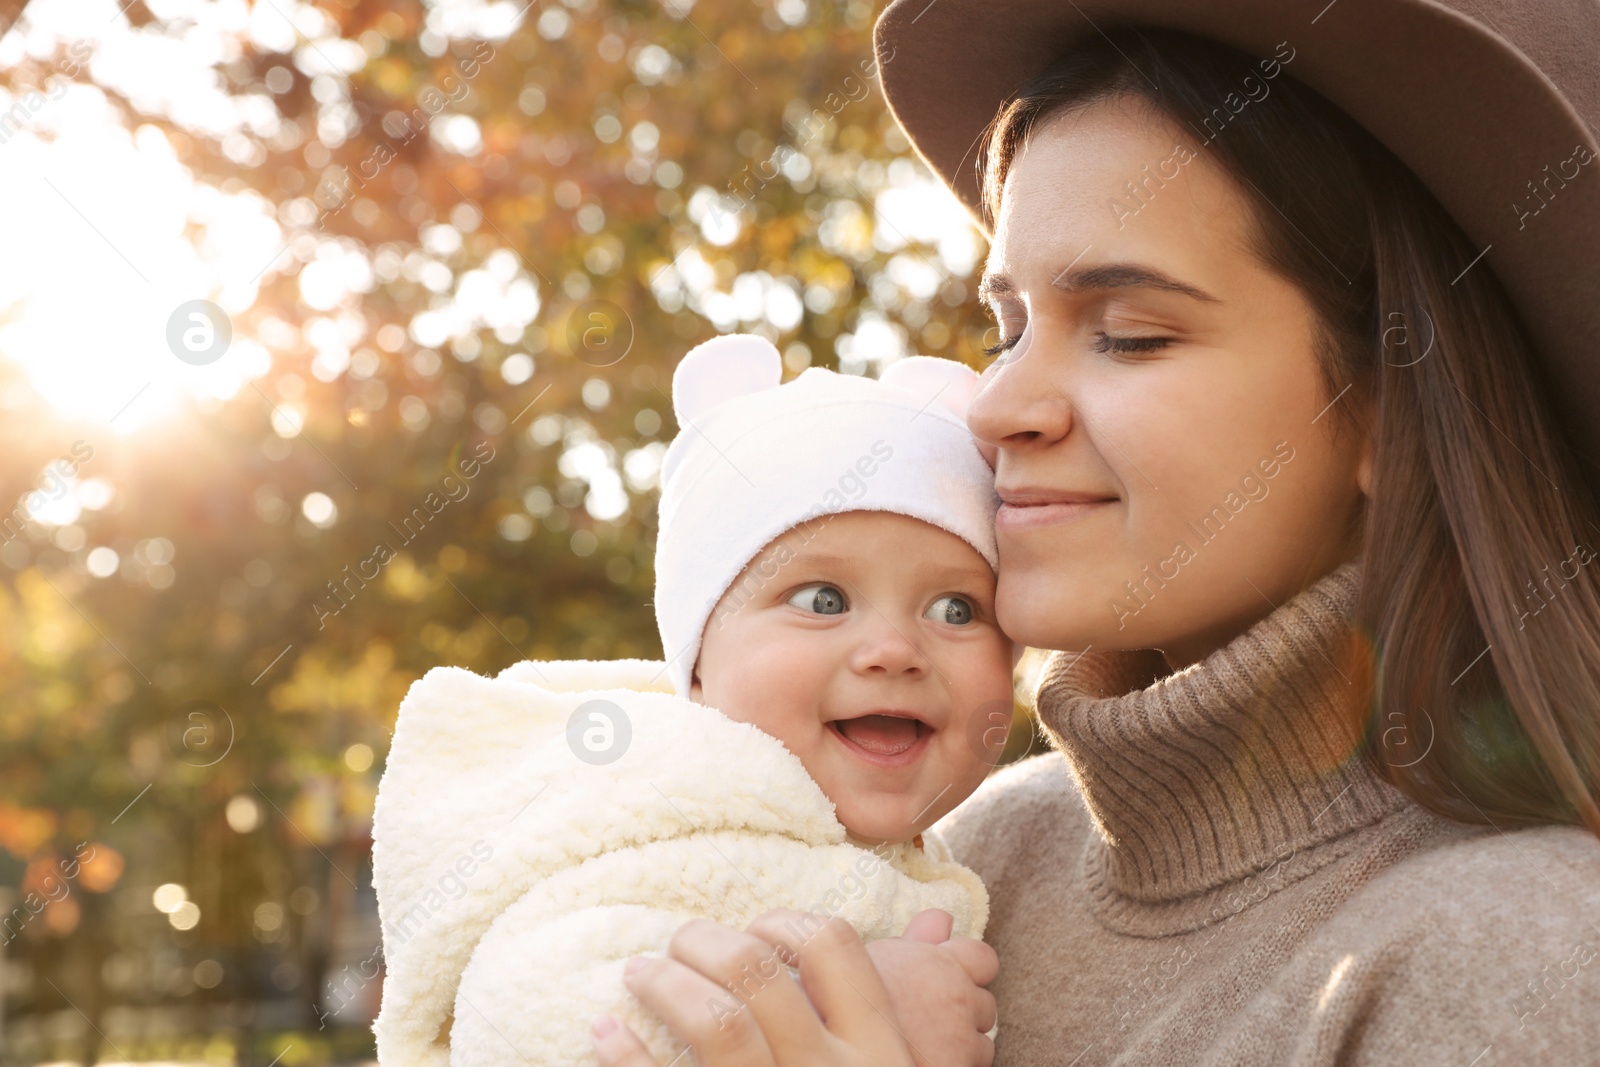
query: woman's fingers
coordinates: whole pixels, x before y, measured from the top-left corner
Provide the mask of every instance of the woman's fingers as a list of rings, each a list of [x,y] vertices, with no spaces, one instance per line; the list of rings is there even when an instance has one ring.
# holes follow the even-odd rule
[[[694,968],[674,958],[634,958],[624,972],[624,986],[645,1006],[656,1013],[679,1039],[691,1046],[703,1067],[775,1067],[775,1059],[752,1012],[735,1010],[728,991]],[[679,931],[680,937],[692,925],[717,926],[697,919]],[[628,1067],[633,1067],[633,1061],[624,1061]]]
[[[978,939],[962,938],[942,942],[941,948],[952,955],[964,968],[974,983],[985,987],[997,976],[999,967],[998,955],[992,947]]]
[[[646,1047],[631,1030],[611,1016],[602,1016],[593,1022],[591,1030],[596,1056],[602,1067],[660,1067]]]
[[[832,1034],[858,1049],[871,1046],[905,1052],[904,1037],[898,1033],[885,987],[857,932],[846,922],[835,918],[781,909],[759,916],[747,929],[757,937],[792,952],[806,994]],[[889,1064],[903,1057],[897,1056],[880,1061]]]
[[[913,1062],[881,978],[855,930],[844,921],[795,911],[775,911],[759,917],[745,932],[694,919],[676,931],[666,959],[631,959],[623,979],[628,989],[692,1048],[703,1067],[790,1067],[845,1064],[878,1067],[908,1067]],[[648,1062],[625,1038],[607,1033],[621,1059],[604,1067],[644,1067]],[[805,992],[790,979],[785,964],[797,964]],[[922,952],[940,952],[943,946],[922,944]]]
[[[826,1048],[827,1032],[807,996],[791,977],[787,966],[792,959],[786,950],[755,933],[735,930],[704,920],[694,920],[681,927],[669,944],[669,955],[721,987],[719,1000],[708,1007],[720,1026],[755,1027],[770,1049],[779,1050],[778,1062],[816,1062]]]

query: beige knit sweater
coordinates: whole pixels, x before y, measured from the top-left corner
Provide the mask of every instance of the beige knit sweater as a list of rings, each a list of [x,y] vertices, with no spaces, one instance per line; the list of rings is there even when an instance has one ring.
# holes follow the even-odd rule
[[[1039,711],[1058,750],[1000,771],[941,826],[958,859],[979,871],[991,893],[990,941],[1002,961],[994,990],[1002,1018],[997,1063],[1004,1067],[1195,1064],[1390,1067],[1600,1064],[1600,840],[1576,826],[1499,830],[1434,816],[1384,781],[1355,754],[1361,716],[1350,618],[1360,577],[1356,564],[1345,564],[1200,663],[1166,677],[1149,653],[1054,654],[1040,682]]]

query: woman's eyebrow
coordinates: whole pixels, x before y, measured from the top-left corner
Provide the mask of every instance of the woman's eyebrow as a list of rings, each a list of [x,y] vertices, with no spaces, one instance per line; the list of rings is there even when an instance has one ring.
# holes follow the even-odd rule
[[[986,273],[981,277],[977,292],[979,302],[992,305],[994,296],[1014,292],[1014,287],[1006,275]]]
[[[1145,287],[1178,293],[1204,302],[1221,304],[1220,298],[1148,265],[1135,263],[1111,263],[1061,271],[1051,282],[1053,288],[1070,293],[1130,287]],[[981,279],[978,289],[979,300],[990,304],[994,296],[1014,292],[1016,287],[1004,273],[986,274]]]

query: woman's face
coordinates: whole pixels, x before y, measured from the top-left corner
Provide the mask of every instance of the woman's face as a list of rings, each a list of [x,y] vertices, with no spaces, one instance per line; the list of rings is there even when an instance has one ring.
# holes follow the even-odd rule
[[[1365,439],[1349,431],[1335,439],[1335,406],[1361,403],[1354,388],[1337,399],[1327,394],[1313,347],[1314,313],[1295,287],[1269,270],[1247,248],[1249,205],[1192,136],[1136,101],[1124,98],[1054,117],[1034,132],[1007,174],[982,290],[1012,348],[995,359],[968,414],[970,428],[994,459],[1002,506],[996,519],[1000,558],[997,610],[1000,624],[1017,641],[1040,648],[1161,649],[1175,668],[1202,658],[1356,552],[1360,535],[1354,519],[1369,477]]]

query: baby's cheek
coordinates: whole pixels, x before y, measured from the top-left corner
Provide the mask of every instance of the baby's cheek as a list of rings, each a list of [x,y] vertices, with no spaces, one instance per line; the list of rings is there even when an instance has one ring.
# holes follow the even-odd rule
[[[986,699],[978,700],[972,710],[956,724],[950,738],[951,758],[954,767],[967,770],[981,778],[998,765],[1013,727],[1015,705],[1008,686],[997,689],[991,688]]]
[[[785,743],[796,756],[825,795],[843,811],[860,791],[851,778],[843,753],[831,751],[827,737],[808,735]]]

